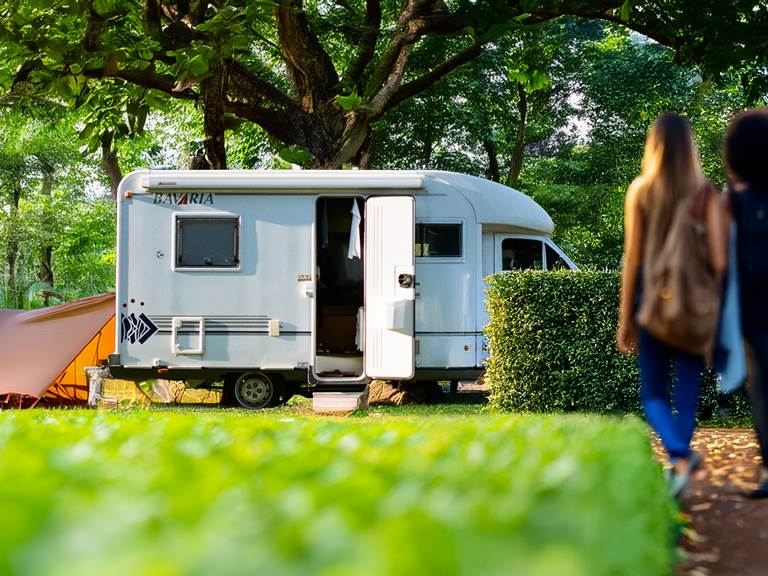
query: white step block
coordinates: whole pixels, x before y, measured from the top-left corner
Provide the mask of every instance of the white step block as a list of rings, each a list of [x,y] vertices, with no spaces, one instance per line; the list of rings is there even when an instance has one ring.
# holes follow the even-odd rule
[[[321,392],[315,391],[313,395],[313,409],[315,412],[328,413],[346,413],[358,410],[368,410],[368,385],[364,390],[353,392]]]

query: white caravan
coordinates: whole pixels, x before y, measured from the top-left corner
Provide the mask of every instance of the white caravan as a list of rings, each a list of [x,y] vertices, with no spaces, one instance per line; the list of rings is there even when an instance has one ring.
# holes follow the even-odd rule
[[[529,197],[505,186],[476,177],[437,171],[138,171],[127,176],[119,186],[117,261],[117,352],[110,357],[110,370],[114,376],[137,380],[156,378],[183,379],[192,387],[225,381],[224,397],[248,407],[273,406],[298,391],[362,388],[370,379],[452,381],[478,377],[485,358],[482,330],[487,321],[484,277],[503,270],[577,268],[549,237],[554,227],[549,215]]]

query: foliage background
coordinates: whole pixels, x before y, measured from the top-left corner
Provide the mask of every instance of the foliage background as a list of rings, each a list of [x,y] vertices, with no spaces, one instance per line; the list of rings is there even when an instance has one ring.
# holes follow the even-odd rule
[[[725,180],[719,153],[728,119],[755,101],[755,94],[737,67],[715,71],[616,23],[565,17],[526,27],[513,26],[486,46],[481,55],[415,96],[405,100],[373,124],[370,168],[454,170],[502,181],[532,196],[554,217],[555,239],[583,269],[618,270],[622,250],[624,192],[639,170],[645,135],[655,116],[670,109],[687,115],[696,130],[706,173],[720,186]],[[30,85],[14,83],[19,47],[0,37],[0,53],[8,56],[0,68],[0,116],[5,128],[0,141],[0,236],[5,258],[0,273],[0,301],[7,307],[34,307],[113,289],[114,217],[109,214],[110,180],[104,167],[105,158],[113,159],[122,175],[136,168],[159,166],[189,168],[204,151],[204,111],[199,102],[175,99],[110,78],[73,89],[62,79]],[[226,153],[230,168],[287,168],[305,162],[305,150],[285,146],[256,125],[226,118]],[[447,36],[433,39],[412,54],[406,79],[417,78],[460,47],[461,40]],[[334,58],[347,62],[350,50],[333,32],[333,23],[344,15],[312,5],[307,6],[314,26],[324,22],[323,37],[330,39]],[[270,52],[261,63],[263,73],[277,81],[281,73],[279,54]],[[189,66],[198,53],[194,51],[178,55]],[[47,16],[42,20],[50,26],[60,26]]]

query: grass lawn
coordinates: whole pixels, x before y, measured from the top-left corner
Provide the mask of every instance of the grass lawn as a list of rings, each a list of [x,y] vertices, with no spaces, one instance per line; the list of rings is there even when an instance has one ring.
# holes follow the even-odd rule
[[[37,575],[208,574],[356,574],[645,575],[669,573],[672,557],[671,536],[674,510],[639,420],[573,416],[478,416],[482,405],[444,405],[372,409],[367,416],[339,418],[313,417],[306,402],[296,399],[287,406],[262,413],[204,408],[134,410],[120,412],[35,410],[0,414],[0,496],[3,505],[0,526],[0,573]]]
[[[382,405],[371,406],[368,411],[349,414],[346,418],[366,418],[376,420],[389,417],[422,416],[478,416],[487,413],[487,404],[485,398],[480,394],[470,394],[466,393],[459,395],[457,399],[448,398],[450,402],[426,404]],[[215,404],[199,404],[173,405],[153,404],[151,410],[163,412],[184,413],[213,414],[221,412],[231,415],[246,415],[252,418],[255,413],[251,410],[240,408],[222,408]],[[319,417],[312,411],[312,400],[301,396],[294,396],[284,406],[260,410],[258,414],[264,416],[296,416]]]

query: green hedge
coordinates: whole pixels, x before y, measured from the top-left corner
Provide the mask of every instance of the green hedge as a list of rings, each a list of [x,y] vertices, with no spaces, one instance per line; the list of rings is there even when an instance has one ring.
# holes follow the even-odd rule
[[[330,419],[215,411],[181,414],[140,411],[118,413],[31,411],[1,414],[0,425],[0,498],[2,502],[0,574],[27,575],[289,575],[494,575],[562,576],[661,575],[672,572],[674,510],[640,421],[589,416],[534,416],[447,418]]]
[[[500,411],[630,413],[642,414],[639,396],[639,374],[635,356],[623,357],[616,351],[615,334],[617,324],[620,276],[618,272],[561,272],[530,272],[497,274],[488,278],[488,305],[490,321],[486,329],[490,352],[486,370],[486,380],[490,386],[492,407]],[[725,399],[719,398],[713,375],[707,374],[699,404],[699,420],[717,420],[726,408],[729,417],[749,418],[749,405],[743,391]]]

